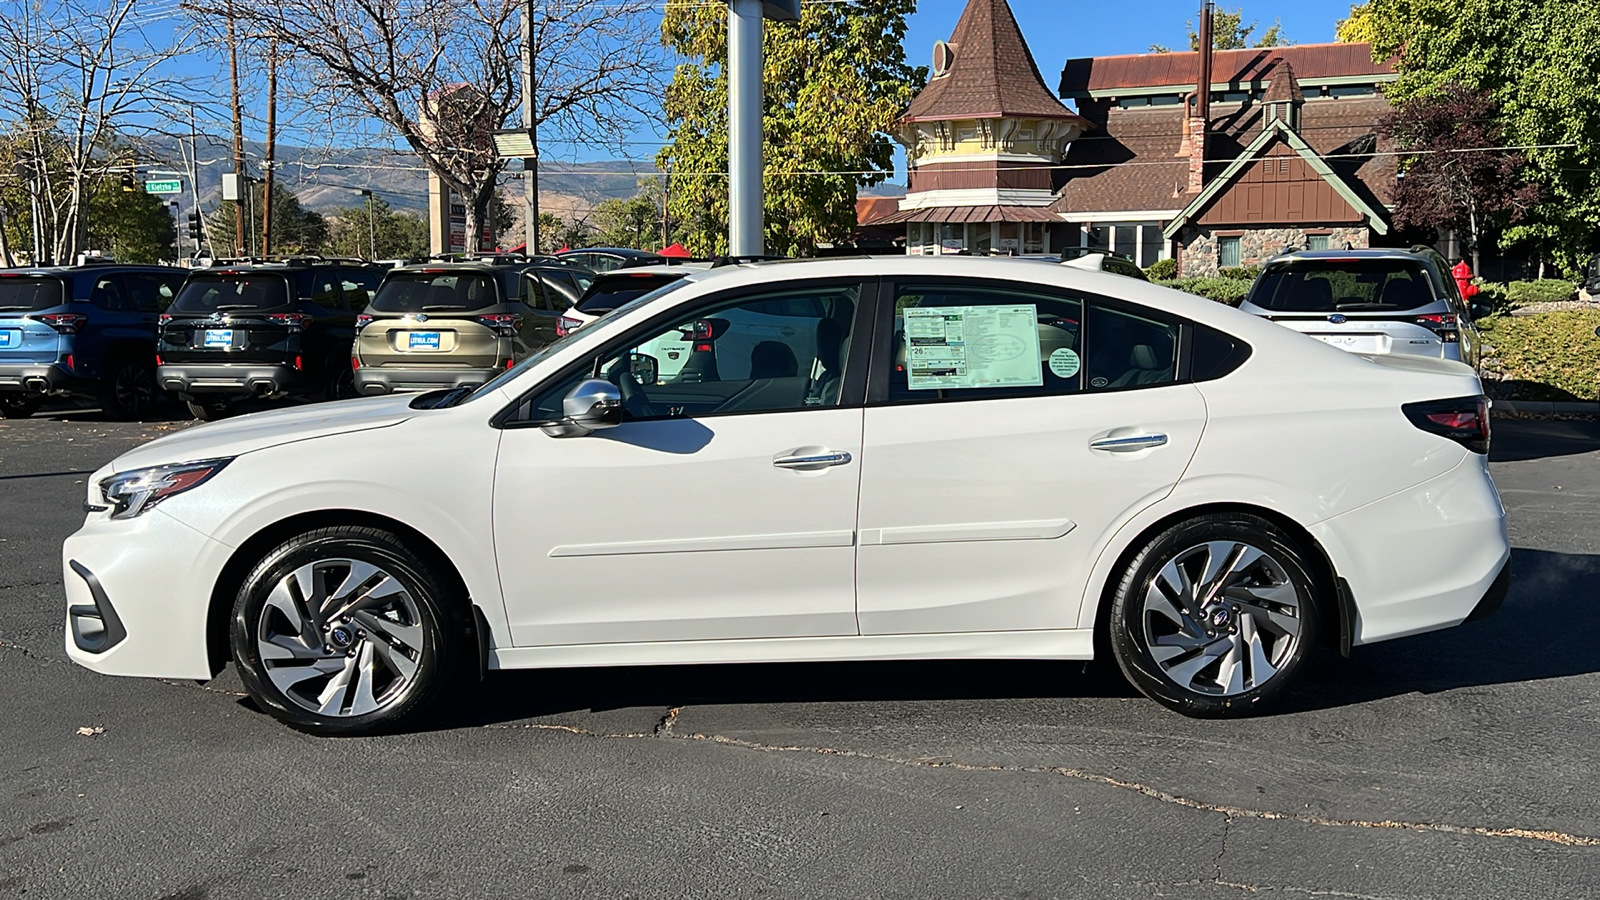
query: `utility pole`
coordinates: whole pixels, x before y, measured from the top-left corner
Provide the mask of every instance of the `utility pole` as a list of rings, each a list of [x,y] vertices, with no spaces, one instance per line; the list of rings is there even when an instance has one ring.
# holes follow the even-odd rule
[[[671,167],[669,162],[666,170],[663,174],[662,201],[661,206],[661,241],[660,248],[665,249],[669,244],[669,214],[671,183]]]
[[[262,207],[262,236],[261,243],[262,255],[270,257],[272,253],[272,205],[274,185],[275,127],[277,96],[277,72],[278,60],[276,40],[271,39],[268,46],[268,102],[266,122],[266,139],[264,155],[264,197]]]
[[[523,54],[523,120],[528,132],[534,155],[523,160],[524,172],[524,220],[525,254],[532,256],[538,255],[539,235],[538,158],[535,71],[537,49],[535,39],[534,6],[535,0],[527,0],[523,10],[522,32]]]
[[[764,250],[763,198],[763,66],[762,37],[764,12],[762,0],[731,0],[728,25],[729,143],[729,254],[735,256],[760,256]]]
[[[238,53],[233,4],[230,0],[226,12],[226,37],[229,57],[233,134],[234,173],[238,178],[242,191],[248,191],[248,185],[245,181],[245,166],[239,84]],[[244,205],[239,201],[235,202],[235,240],[236,254],[242,256],[248,255],[246,248],[246,223]]]
[[[196,238],[196,257],[203,255],[203,248],[209,240],[208,229],[201,207],[198,186],[198,156],[197,129],[194,109],[191,105],[190,110],[191,129],[190,142],[190,154],[188,162],[193,210],[200,218],[200,236]]]

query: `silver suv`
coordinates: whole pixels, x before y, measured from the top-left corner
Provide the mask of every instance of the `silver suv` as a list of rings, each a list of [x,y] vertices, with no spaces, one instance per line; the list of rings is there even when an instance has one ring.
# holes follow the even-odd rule
[[[1267,261],[1239,309],[1271,320],[1336,347],[1355,353],[1426,356],[1456,360],[1478,367],[1479,340],[1473,321],[1488,313],[1487,306],[1465,302],[1443,257],[1431,248],[1417,247],[1410,250],[1388,249],[1293,252]]]

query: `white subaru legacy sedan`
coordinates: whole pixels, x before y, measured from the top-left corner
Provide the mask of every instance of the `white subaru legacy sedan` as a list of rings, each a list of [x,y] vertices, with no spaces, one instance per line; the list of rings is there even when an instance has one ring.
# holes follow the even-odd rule
[[[689,275],[562,339],[480,388],[329,403],[205,424],[149,443],[114,460],[90,479],[85,523],[64,545],[67,649],[75,661],[102,674],[208,680],[231,659],[258,705],[290,725],[317,734],[365,734],[401,726],[486,669],[691,663],[972,658],[1086,660],[1106,652],[1149,698],[1189,716],[1234,716],[1265,708],[1288,688],[1309,653],[1417,634],[1492,613],[1507,591],[1510,557],[1502,507],[1487,470],[1488,408],[1472,370],[1452,360],[1354,355],[1211,301],[1110,274],[1034,261],[911,257],[739,265]],[[689,348],[671,369],[640,350],[668,342]],[[720,348],[719,335],[761,336]]]

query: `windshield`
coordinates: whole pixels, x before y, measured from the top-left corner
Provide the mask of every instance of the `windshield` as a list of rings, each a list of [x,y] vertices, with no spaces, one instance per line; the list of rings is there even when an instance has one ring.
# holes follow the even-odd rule
[[[38,311],[62,305],[64,294],[62,282],[58,278],[31,276],[0,276],[0,311]]]
[[[215,312],[270,310],[290,305],[290,295],[287,281],[282,275],[250,273],[229,275],[198,275],[190,276],[170,307],[170,312],[207,314]]]
[[[594,279],[576,306],[580,312],[595,313],[617,309],[635,299],[651,293],[666,285],[679,282],[688,272],[630,274],[619,272],[615,274],[602,274]]]
[[[592,333],[592,329],[578,329],[558,338],[491,380],[473,390],[457,389],[462,392],[447,403],[439,404],[445,406],[455,405],[493,393],[513,378],[519,376],[526,367],[537,364],[544,359],[558,352],[581,333],[586,337]],[[606,317],[605,322],[611,323],[634,316],[641,310],[648,308],[654,301],[690,283],[681,276],[649,293],[640,296],[613,311]]]
[[[1400,311],[1417,309],[1435,302],[1435,295],[1424,267],[1416,261],[1407,259],[1316,259],[1297,260],[1269,268],[1251,290],[1248,301],[1257,307],[1274,312],[1324,313],[1358,311]]]
[[[500,303],[491,275],[473,272],[405,272],[391,274],[383,282],[369,307],[370,311],[390,313],[457,312],[479,310]]]

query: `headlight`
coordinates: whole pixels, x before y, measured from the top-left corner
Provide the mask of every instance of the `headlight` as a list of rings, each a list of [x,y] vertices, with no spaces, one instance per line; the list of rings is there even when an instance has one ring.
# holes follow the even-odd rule
[[[141,515],[164,499],[199,486],[230,462],[232,458],[224,458],[152,467],[119,473],[100,481],[101,494],[113,506],[112,519],[127,519]]]

